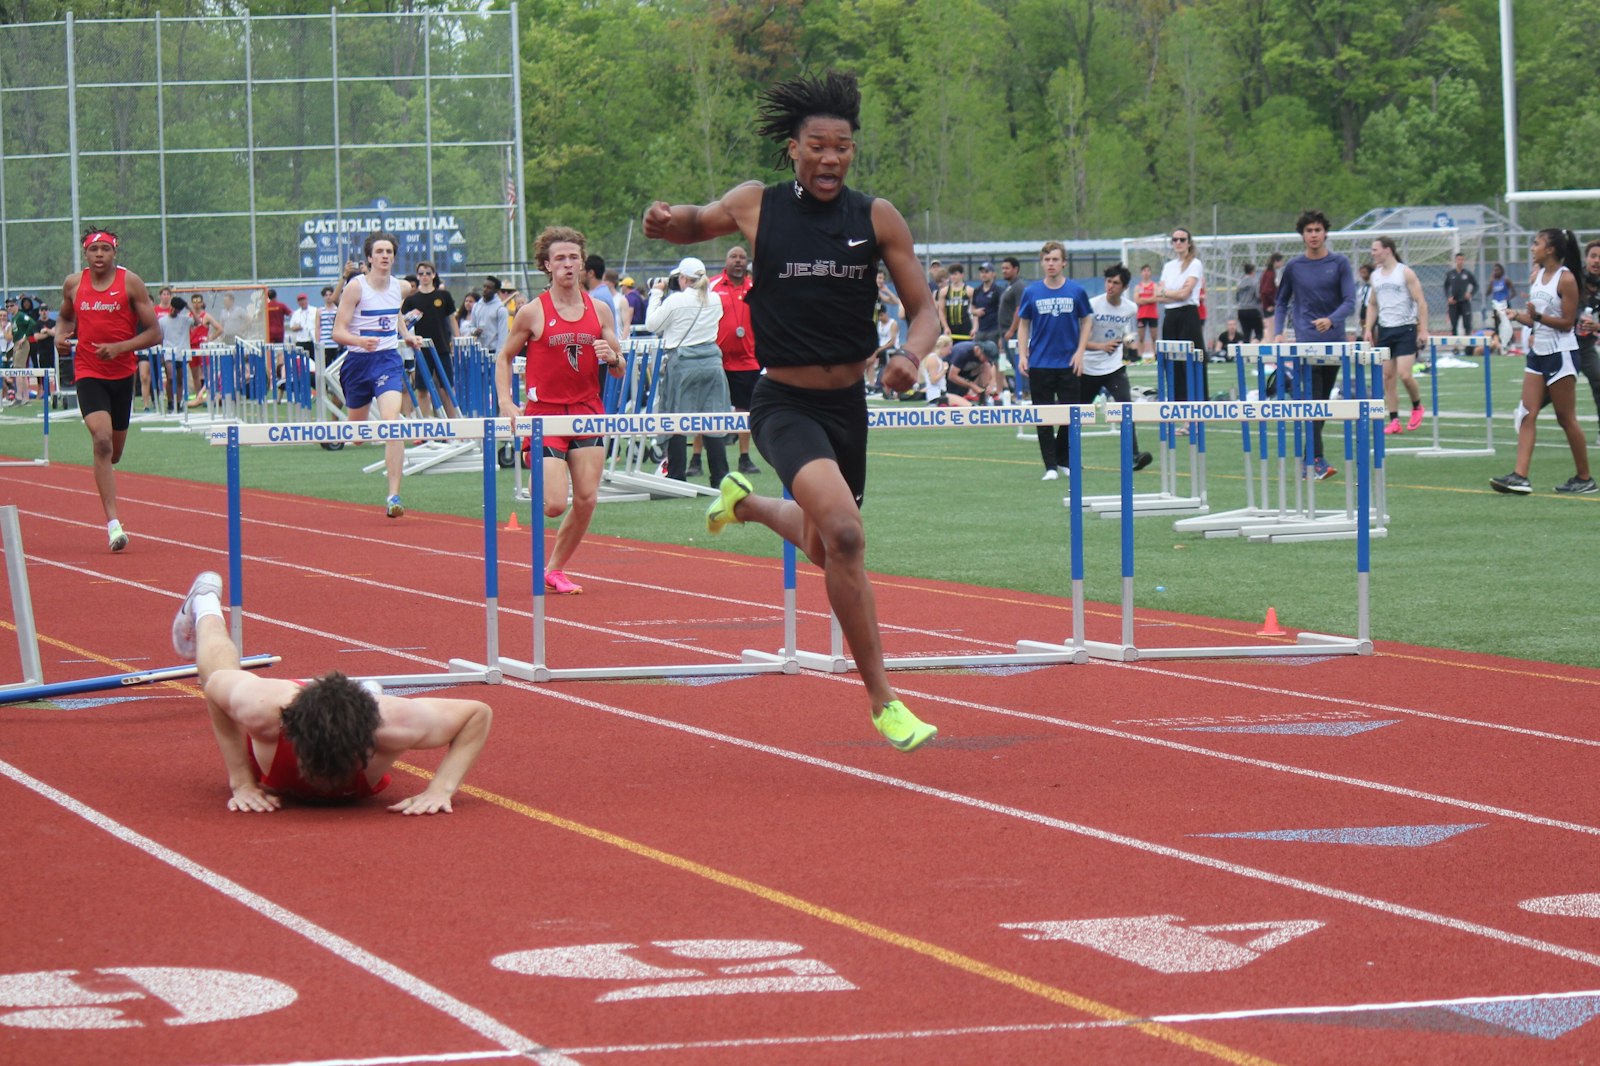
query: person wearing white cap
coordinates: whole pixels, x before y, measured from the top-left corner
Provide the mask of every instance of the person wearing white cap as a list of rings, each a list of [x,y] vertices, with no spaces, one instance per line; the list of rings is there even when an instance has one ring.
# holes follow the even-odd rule
[[[720,413],[732,410],[720,348],[716,342],[723,308],[721,299],[710,293],[705,264],[698,257],[685,257],[669,277],[660,279],[650,293],[644,327],[659,337],[666,355],[664,379],[656,407],[658,413]],[[718,435],[704,435],[704,450],[712,485],[719,485],[728,472],[724,438]],[[668,478],[686,480],[686,437],[680,434],[666,438]]]
[[[764,92],[759,134],[780,143],[780,162],[794,167],[794,178],[769,185],[746,181],[705,206],[652,203],[642,219],[645,236],[686,245],[740,232],[753,246],[755,281],[748,295],[757,358],[766,371],[754,389],[750,413],[751,435],[794,499],[757,496],[745,475],[730,472],[707,513],[708,531],[719,534],[728,524],[756,521],[797,545],[824,570],[828,595],[866,689],[874,728],[898,751],[912,751],[938,733],[898,699],[886,675],[873,590],[865,568],[866,539],[860,507],[865,492],[868,424],[864,372],[878,344],[873,315],[879,262],[887,268],[902,299],[909,328],[903,349],[891,354],[882,380],[887,391],[902,392],[914,386],[919,363],[938,339],[938,320],[916,259],[910,229],[893,203],[845,187],[860,125],[860,90],[854,74],[833,72],[776,84]]]

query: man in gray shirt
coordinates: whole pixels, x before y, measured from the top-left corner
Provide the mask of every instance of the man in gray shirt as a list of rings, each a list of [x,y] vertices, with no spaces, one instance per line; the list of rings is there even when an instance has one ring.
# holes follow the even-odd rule
[[[1001,260],[1000,271],[1003,290],[998,300],[996,326],[1000,332],[999,346],[1003,355],[1013,368],[1014,394],[1019,400],[1029,392],[1027,381],[1024,375],[1015,370],[1015,361],[1011,354],[1011,344],[1016,334],[1017,310],[1027,283],[1020,276],[1020,262],[1015,256],[1006,256]]]
[[[481,291],[481,297],[474,305],[470,314],[470,323],[484,348],[492,357],[498,355],[505,342],[508,332],[508,316],[506,308],[499,295],[502,287],[500,279],[494,276],[487,276]]]

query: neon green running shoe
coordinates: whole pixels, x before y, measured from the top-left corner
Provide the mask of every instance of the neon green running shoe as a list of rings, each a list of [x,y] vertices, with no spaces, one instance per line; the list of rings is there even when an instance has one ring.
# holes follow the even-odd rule
[[[720,495],[711,503],[706,512],[706,523],[709,534],[719,534],[727,524],[737,524],[743,521],[735,516],[735,507],[740,501],[753,494],[753,488],[747,478],[741,473],[733,472],[726,475],[719,486]]]
[[[919,720],[899,699],[889,703],[873,714],[873,722],[877,730],[893,747],[903,752],[910,752],[937,735],[937,727]]]

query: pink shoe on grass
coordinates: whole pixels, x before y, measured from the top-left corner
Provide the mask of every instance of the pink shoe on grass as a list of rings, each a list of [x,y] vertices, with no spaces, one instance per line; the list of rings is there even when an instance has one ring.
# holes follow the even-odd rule
[[[572,595],[579,594],[583,591],[582,587],[569,579],[562,570],[552,570],[547,572],[545,579],[546,589],[558,595]]]
[[[1407,431],[1414,431],[1420,427],[1423,421],[1424,415],[1422,408],[1418,407],[1413,409],[1410,415],[1407,427]]]
[[[1388,421],[1383,432],[1387,435],[1398,435],[1405,431],[1397,416]]]

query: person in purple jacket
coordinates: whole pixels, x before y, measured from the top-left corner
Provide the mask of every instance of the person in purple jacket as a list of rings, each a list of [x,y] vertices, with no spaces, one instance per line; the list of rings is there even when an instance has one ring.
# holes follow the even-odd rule
[[[1328,249],[1326,242],[1330,226],[1327,217],[1321,211],[1307,210],[1299,216],[1296,226],[1304,245],[1304,252],[1288,262],[1279,281],[1274,322],[1274,343],[1285,342],[1285,323],[1292,310],[1296,343],[1327,342],[1342,343],[1346,340],[1345,321],[1355,307],[1355,283],[1349,259]],[[1339,365],[1311,367],[1311,399],[1325,400],[1330,397],[1339,372]],[[1312,423],[1314,460],[1308,473],[1319,481],[1338,473],[1324,458],[1322,421]]]

